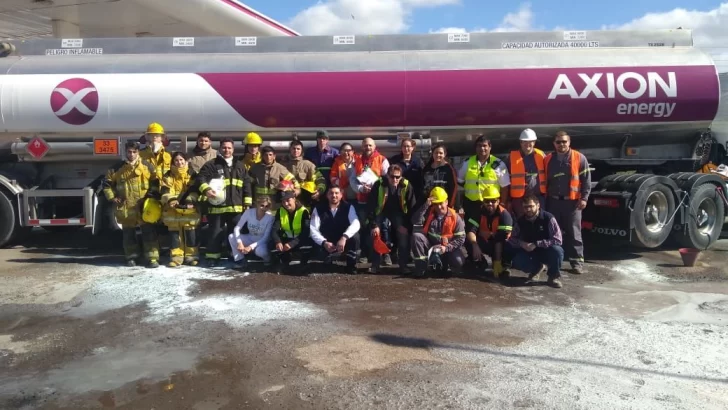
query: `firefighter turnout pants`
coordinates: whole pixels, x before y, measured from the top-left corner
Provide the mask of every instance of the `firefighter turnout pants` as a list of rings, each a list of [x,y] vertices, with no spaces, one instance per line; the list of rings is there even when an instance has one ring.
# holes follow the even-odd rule
[[[125,258],[128,261],[135,261],[142,256],[146,258],[148,262],[158,261],[159,257],[159,245],[156,230],[156,225],[143,222],[141,218],[140,205],[122,203],[117,206],[114,213],[117,221],[122,227],[122,239]],[[142,240],[140,244],[137,239],[137,226],[141,231]]]
[[[159,261],[159,247],[156,229],[156,225],[144,223],[140,225],[142,241],[140,245],[137,239],[137,226],[130,227],[122,225],[123,247],[126,261],[136,261],[140,256],[144,256],[148,262]]]
[[[170,266],[178,266],[184,264],[196,265],[199,259],[198,241],[197,234],[197,226],[200,220],[200,215],[196,212],[180,212],[175,209],[167,208],[163,217],[163,221],[169,230],[170,238],[170,253],[171,259]]]
[[[428,251],[434,246],[440,244],[439,242],[433,240],[431,241],[425,234],[417,232],[412,237],[412,248],[415,264],[415,270],[418,272],[424,272],[427,270],[428,260]],[[459,248],[441,255],[441,258],[445,269],[450,268],[453,273],[459,273],[464,265],[466,256],[463,248]]]
[[[228,245],[228,236],[232,233],[234,228],[242,215],[241,213],[223,213],[219,214],[207,214],[208,224],[208,233],[205,257],[208,260],[220,260],[222,256],[223,245]]]
[[[546,211],[554,215],[563,235],[563,247],[565,257],[569,260],[572,268],[583,268],[584,260],[584,248],[582,238],[582,229],[581,225],[582,219],[582,211],[577,208],[578,200],[572,200],[549,197],[547,201]]]

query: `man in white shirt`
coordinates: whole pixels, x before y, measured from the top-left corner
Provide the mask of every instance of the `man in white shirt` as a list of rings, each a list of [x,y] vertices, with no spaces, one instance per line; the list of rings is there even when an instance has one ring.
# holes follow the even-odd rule
[[[328,189],[327,195],[328,201],[320,204],[315,208],[311,217],[310,228],[311,237],[317,249],[317,254],[322,256],[324,260],[337,255],[345,254],[347,261],[347,273],[352,274],[356,273],[357,254],[360,247],[360,239],[359,235],[360,223],[355,210],[351,204],[342,201],[342,193],[339,187],[333,186]]]

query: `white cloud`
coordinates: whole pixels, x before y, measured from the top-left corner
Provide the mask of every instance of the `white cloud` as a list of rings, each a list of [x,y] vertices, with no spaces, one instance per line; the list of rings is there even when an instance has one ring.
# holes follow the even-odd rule
[[[650,13],[624,24],[618,25],[603,26],[602,29],[630,30],[675,29],[679,27],[693,30],[694,45],[705,49],[713,55],[722,72],[728,70],[728,2],[721,4],[714,9],[707,11],[689,10],[682,8],[677,8],[666,12]]]
[[[528,31],[533,30],[534,16],[530,3],[522,3],[519,8],[518,11],[506,14],[498,26],[492,29],[480,28],[468,29],[461,27],[447,27],[434,30],[430,30],[430,33],[463,33],[468,32],[472,33],[483,32],[511,32]]]
[[[408,20],[414,8],[436,7],[459,4],[461,0],[326,0],[304,10],[294,16],[288,25],[305,35],[383,34],[394,34],[404,32],[409,28]]]

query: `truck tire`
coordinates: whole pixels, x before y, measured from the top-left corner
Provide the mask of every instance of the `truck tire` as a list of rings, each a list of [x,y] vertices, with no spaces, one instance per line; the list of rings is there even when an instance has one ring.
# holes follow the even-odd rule
[[[665,185],[658,183],[650,186],[638,193],[634,204],[632,214],[634,225],[634,234],[631,241],[633,245],[645,248],[656,248],[663,244],[671,233],[674,222],[674,216],[676,204],[674,195],[671,189]]]
[[[6,247],[12,240],[14,236],[16,228],[16,222],[17,218],[14,205],[12,201],[6,192],[0,189],[0,248]]]
[[[681,246],[703,250],[707,249],[719,239],[723,226],[725,211],[723,201],[716,191],[716,186],[712,184],[703,184],[694,188],[691,193],[689,207],[687,214],[684,229],[674,232],[674,238]]]

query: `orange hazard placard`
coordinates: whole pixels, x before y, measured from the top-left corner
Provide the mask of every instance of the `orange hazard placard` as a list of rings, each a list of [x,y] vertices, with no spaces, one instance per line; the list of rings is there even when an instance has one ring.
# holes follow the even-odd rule
[[[94,139],[94,155],[110,155],[119,156],[119,143],[118,139],[112,138],[108,139]]]

